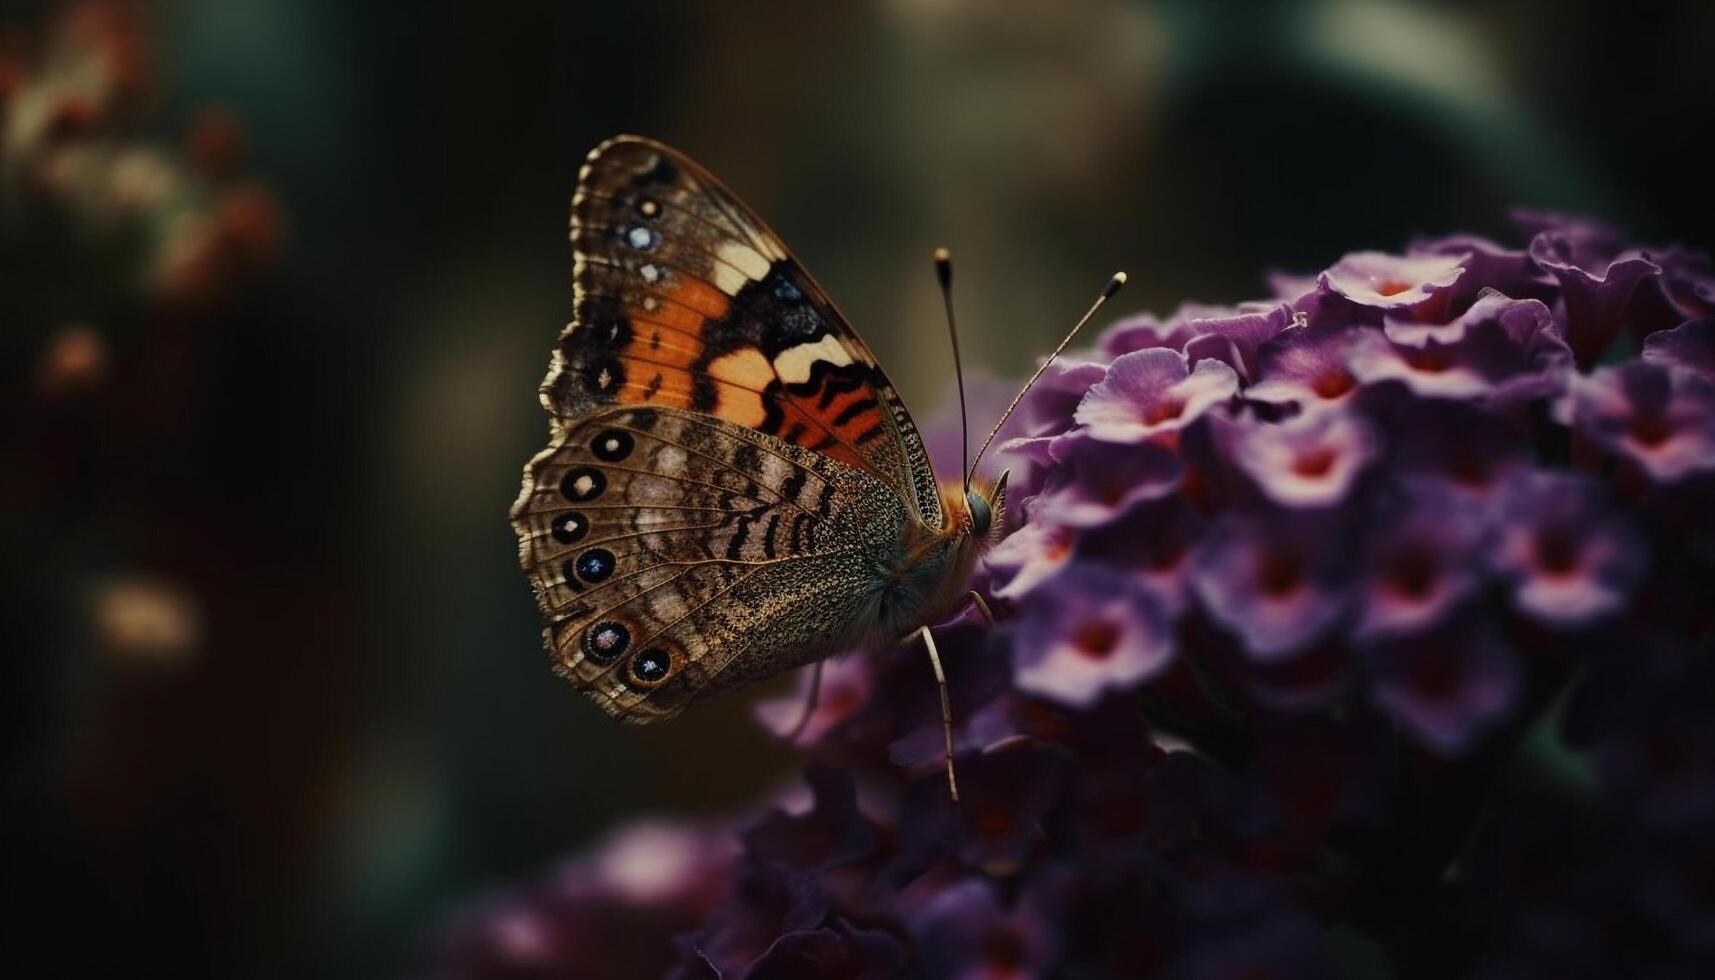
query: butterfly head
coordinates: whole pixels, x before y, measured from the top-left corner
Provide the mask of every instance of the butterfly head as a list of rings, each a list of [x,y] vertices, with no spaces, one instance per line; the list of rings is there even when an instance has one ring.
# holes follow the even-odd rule
[[[1005,498],[1008,473],[1004,473],[991,485],[974,484],[963,490],[965,518],[960,527],[974,540],[982,543],[984,547],[993,544],[1000,534],[1005,515]]]

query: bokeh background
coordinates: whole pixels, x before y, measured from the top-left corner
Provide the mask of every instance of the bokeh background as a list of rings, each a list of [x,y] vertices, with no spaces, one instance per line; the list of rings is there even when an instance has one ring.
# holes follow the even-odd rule
[[[1708,141],[1715,134],[1714,7],[1550,0],[1218,2],[902,0],[873,3],[356,4],[326,0],[49,4],[5,0],[0,14],[0,342],[5,382],[0,491],[0,603],[5,623],[2,973],[353,977],[420,973],[446,916],[487,891],[538,873],[624,817],[732,812],[793,773],[793,758],[752,724],[742,695],[655,730],[622,728],[549,674],[505,511],[547,429],[534,393],[570,301],[566,207],[581,156],[603,137],[628,130],[663,138],[704,161],[773,223],[872,343],[909,402],[928,415],[953,395],[928,253],[938,243],[954,248],[969,365],[1021,376],[1118,267],[1133,274],[1120,312],[1260,296],[1264,271],[1323,268],[1344,252],[1462,228],[1513,241],[1505,215],[1514,204],[1579,211],[1620,223],[1644,240],[1715,244]]]

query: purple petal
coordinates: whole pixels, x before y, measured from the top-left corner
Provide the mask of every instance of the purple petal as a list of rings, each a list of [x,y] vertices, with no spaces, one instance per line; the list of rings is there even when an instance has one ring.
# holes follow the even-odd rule
[[[1032,517],[1069,527],[1086,528],[1101,526],[1117,519],[1137,504],[1170,494],[1182,483],[1183,467],[1175,453],[1154,445],[1122,446],[1100,442],[1081,433],[1073,433],[1058,441],[1051,454],[1062,462],[1048,471],[1043,491],[1033,504]]]
[[[1348,355],[1366,329],[1343,326],[1290,327],[1259,349],[1257,379],[1244,393],[1247,399],[1278,405],[1294,404],[1337,403],[1349,397],[1359,385],[1351,370]]]
[[[1579,627],[1620,610],[1645,571],[1645,552],[1629,522],[1609,508],[1599,485],[1580,475],[1525,471],[1513,476],[1502,493],[1499,543],[1493,560],[1498,571],[1512,583],[1515,604],[1524,612],[1548,624],[1561,627]]]
[[[1563,233],[1545,232],[1531,241],[1530,252],[1532,259],[1556,278],[1560,285],[1566,322],[1566,336],[1580,367],[1591,367],[1624,327],[1629,306],[1639,284],[1647,278],[1661,275],[1661,268],[1637,252],[1622,253],[1609,260],[1593,253],[1575,238]]]
[[[1359,638],[1374,638],[1419,632],[1439,624],[1481,584],[1491,538],[1488,525],[1470,502],[1443,484],[1422,483],[1413,487],[1398,507],[1374,515],[1366,549],[1360,615],[1353,634]]]
[[[1091,388],[1078,407],[1074,420],[1087,427],[1092,438],[1110,442],[1137,443],[1179,430],[1212,407],[1226,401],[1238,390],[1238,377],[1228,365],[1211,359],[1199,362],[1194,371],[1188,371],[1185,356],[1170,350],[1150,349],[1122,355],[1113,362],[1103,380]]]
[[[986,557],[986,564],[1004,584],[994,589],[994,595],[1003,598],[1020,598],[1059,572],[1070,559],[1077,539],[1077,532],[1071,528],[1033,520],[1001,541]]]
[[[1396,256],[1378,252],[1350,253],[1321,275],[1321,283],[1340,295],[1360,305],[1383,309],[1399,309],[1418,305],[1458,282],[1462,275],[1468,254]]]
[[[1200,601],[1216,621],[1237,635],[1254,658],[1263,662],[1276,661],[1297,653],[1328,633],[1346,613],[1350,600],[1346,559],[1338,527],[1327,521],[1301,517],[1226,514],[1206,535],[1193,560],[1192,586]]]
[[[1252,420],[1242,426],[1233,451],[1235,463],[1257,483],[1267,497],[1283,506],[1329,506],[1343,502],[1360,473],[1375,459],[1381,446],[1370,426],[1359,417],[1336,409],[1323,409],[1302,414],[1276,424]]]
[[[1715,470],[1715,380],[1691,370],[1646,362],[1634,362],[1602,369],[1575,382],[1573,398],[1576,429],[1593,442],[1635,462],[1656,481],[1673,482],[1699,472]]]
[[[1072,565],[1031,594],[1023,605],[1015,650],[1015,677],[1018,688],[1074,707],[1090,707],[1106,690],[1131,687],[1162,670],[1173,654],[1172,638],[1155,597],[1126,576],[1115,571],[1081,563]]]
[[[1446,755],[1461,754],[1505,716],[1517,693],[1518,669],[1514,658],[1485,627],[1464,622],[1447,629],[1374,645],[1365,651],[1376,673],[1375,697],[1427,748]]]
[[[1715,316],[1685,322],[1676,328],[1652,334],[1644,340],[1642,355],[1644,361],[1665,366],[1685,368],[1715,380]]]
[[[1555,289],[1554,281],[1537,267],[1526,250],[1510,250],[1480,236],[1454,235],[1436,239],[1419,240],[1411,245],[1408,254],[1448,256],[1466,255],[1465,273],[1449,290],[1449,300],[1453,310],[1461,309],[1485,290],[1493,290],[1512,298],[1552,299]]]

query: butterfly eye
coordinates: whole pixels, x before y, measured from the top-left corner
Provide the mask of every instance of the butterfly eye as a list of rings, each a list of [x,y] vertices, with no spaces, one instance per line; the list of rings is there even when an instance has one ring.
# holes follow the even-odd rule
[[[611,663],[624,653],[629,644],[630,639],[629,630],[620,623],[608,621],[595,624],[584,635],[582,646],[586,656],[599,663]]]
[[[571,500],[578,502],[586,502],[597,497],[605,490],[606,480],[601,471],[592,467],[585,466],[569,470],[561,481],[560,488],[562,495]]]
[[[579,512],[571,511],[556,516],[551,523],[551,533],[557,542],[567,545],[574,544],[585,536],[589,529],[587,518]]]
[[[976,537],[980,537],[986,534],[992,520],[992,512],[988,502],[978,494],[972,491],[966,491],[966,502],[972,518],[972,534]]]
[[[611,575],[615,567],[615,558],[609,550],[596,548],[585,552],[577,557],[574,570],[579,578],[590,583],[597,583],[606,579]]]
[[[626,458],[634,448],[634,439],[629,433],[622,430],[613,429],[604,431],[595,437],[590,444],[591,450],[596,457],[607,462],[617,462]]]
[[[653,687],[665,680],[672,668],[672,657],[668,651],[658,648],[649,648],[635,655],[630,662],[629,671],[632,681],[640,686]]]

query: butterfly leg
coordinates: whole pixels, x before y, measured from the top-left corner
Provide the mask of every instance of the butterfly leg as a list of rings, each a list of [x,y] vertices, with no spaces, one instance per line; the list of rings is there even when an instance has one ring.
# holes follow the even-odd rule
[[[818,660],[814,664],[810,691],[801,715],[799,719],[790,731],[786,734],[785,739],[788,744],[795,743],[807,727],[818,704],[825,660]]]
[[[954,767],[954,747],[952,721],[948,688],[933,636],[928,627],[924,625],[920,632],[926,646],[938,686],[941,705],[945,744],[945,760],[950,794],[953,802],[957,803],[959,799]]]
[[[991,609],[981,595],[974,590],[967,592],[970,599],[989,626],[995,626],[996,620]]]

